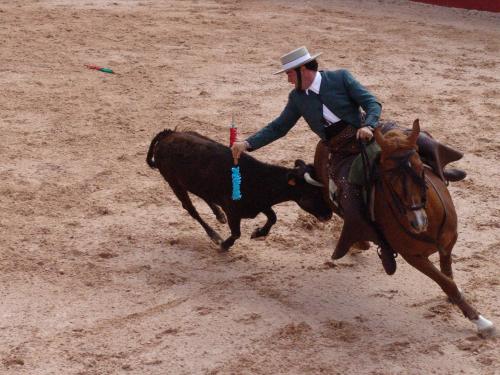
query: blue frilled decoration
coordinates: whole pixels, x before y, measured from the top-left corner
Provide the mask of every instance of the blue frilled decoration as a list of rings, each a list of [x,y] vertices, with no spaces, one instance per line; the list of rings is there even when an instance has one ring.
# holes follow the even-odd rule
[[[232,174],[232,200],[240,200],[242,197],[240,189],[241,183],[241,177],[239,165],[231,168]]]

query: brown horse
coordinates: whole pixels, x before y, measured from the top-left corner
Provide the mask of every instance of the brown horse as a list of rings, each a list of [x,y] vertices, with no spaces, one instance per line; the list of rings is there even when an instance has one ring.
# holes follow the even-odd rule
[[[495,329],[493,323],[481,316],[465,299],[452,278],[451,252],[457,239],[457,217],[451,197],[445,184],[432,170],[423,164],[417,152],[416,140],[420,132],[419,120],[414,120],[412,132],[408,135],[398,129],[391,130],[384,134],[378,128],[373,135],[382,149],[378,166],[379,179],[374,188],[374,213],[375,221],[391,247],[411,265],[438,283],[449,299],[461,309],[464,315],[476,325],[480,335],[487,336],[494,334]],[[439,252],[440,270],[427,258],[435,252]]]

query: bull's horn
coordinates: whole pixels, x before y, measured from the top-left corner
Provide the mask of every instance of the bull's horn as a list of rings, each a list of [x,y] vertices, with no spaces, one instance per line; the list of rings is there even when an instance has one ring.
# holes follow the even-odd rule
[[[409,140],[410,144],[415,145],[420,132],[419,119],[416,119],[413,123],[413,128],[411,133],[409,137],[408,138],[408,142]]]
[[[304,178],[306,182],[314,186],[323,187],[324,185],[312,178],[308,171],[304,174]]]

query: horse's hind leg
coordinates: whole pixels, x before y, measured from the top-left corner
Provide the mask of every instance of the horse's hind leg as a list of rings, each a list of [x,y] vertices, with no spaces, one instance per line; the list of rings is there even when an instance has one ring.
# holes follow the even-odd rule
[[[453,280],[437,269],[427,257],[402,254],[403,258],[411,265],[429,277],[437,283],[448,296],[452,302],[456,304],[467,318],[477,325],[479,334],[483,336],[488,336],[493,334],[495,330],[492,322],[489,321],[481,316],[465,299]]]
[[[212,241],[218,245],[222,244],[222,239],[218,233],[214,230],[202,219],[192,203],[192,202],[186,190],[172,184],[170,185],[174,193],[182,203],[183,208],[187,210],[190,215],[197,221],[198,221],[205,230],[208,235]]]

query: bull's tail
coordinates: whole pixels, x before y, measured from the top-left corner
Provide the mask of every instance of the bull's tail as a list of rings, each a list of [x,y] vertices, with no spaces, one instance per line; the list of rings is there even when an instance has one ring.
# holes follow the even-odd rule
[[[147,163],[152,169],[157,168],[154,158],[154,156],[157,144],[165,137],[168,136],[174,132],[174,131],[169,129],[165,129],[156,135],[153,139],[150,145],[147,156],[146,161]]]

